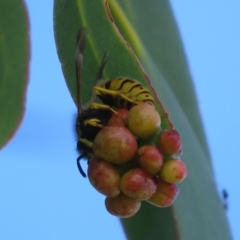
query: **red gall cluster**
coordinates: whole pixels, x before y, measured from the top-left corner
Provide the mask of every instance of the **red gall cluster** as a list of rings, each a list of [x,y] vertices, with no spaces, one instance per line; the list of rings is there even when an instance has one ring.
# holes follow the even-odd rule
[[[179,191],[176,183],[181,182],[187,176],[187,169],[185,164],[178,157],[181,152],[181,141],[180,136],[176,130],[167,130],[161,131],[160,127],[161,123],[161,119],[154,106],[147,103],[140,103],[129,110],[125,109],[118,109],[117,114],[113,114],[108,125],[100,131],[94,140],[92,149],[95,157],[89,161],[88,172],[88,177],[90,182],[95,189],[106,196],[105,205],[110,214],[123,218],[130,217],[137,213],[141,205],[141,201],[146,201],[158,207],[167,207],[171,205],[177,196]],[[157,142],[153,145],[148,145],[138,146],[141,139],[152,139],[158,132]]]

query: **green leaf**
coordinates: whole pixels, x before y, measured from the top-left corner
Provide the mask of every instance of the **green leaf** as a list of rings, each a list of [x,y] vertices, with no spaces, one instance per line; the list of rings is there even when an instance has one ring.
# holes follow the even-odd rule
[[[0,119],[0,148],[4,146],[8,142],[15,132],[18,127],[23,116],[24,110],[26,87],[28,76],[29,52],[28,20],[28,18],[24,3],[18,0],[0,0],[0,52],[1,50],[0,59],[0,110],[1,114]]]
[[[174,126],[181,134],[183,142],[183,159],[188,167],[188,178],[180,185],[180,194],[172,208],[163,209],[157,208],[144,202],[140,211],[131,218],[122,220],[128,239],[172,239],[196,240],[209,239],[227,240],[231,238],[223,207],[216,190],[213,173],[208,150],[189,71],[177,27],[168,1],[164,0],[155,1],[125,0],[118,1],[108,0],[113,16],[112,16],[106,0],[99,1],[79,0],[72,1],[62,0],[55,0],[54,7],[55,36],[58,53],[69,90],[76,103],[75,55],[77,30],[84,25],[89,29],[89,35],[84,60],[82,83],[82,102],[87,103],[90,99],[95,79],[103,54],[107,51],[110,56],[104,72],[104,78],[109,79],[121,76],[125,76],[136,79],[152,90],[153,94],[157,93],[156,100],[160,97],[161,103],[157,101],[157,108],[163,117],[163,128],[171,128],[171,121],[164,115],[165,111],[161,104],[167,109]],[[123,38],[121,34],[129,41],[145,69],[142,69],[135,55]],[[146,76],[144,70],[150,77],[151,81]],[[117,27],[115,25],[113,19],[116,21]]]

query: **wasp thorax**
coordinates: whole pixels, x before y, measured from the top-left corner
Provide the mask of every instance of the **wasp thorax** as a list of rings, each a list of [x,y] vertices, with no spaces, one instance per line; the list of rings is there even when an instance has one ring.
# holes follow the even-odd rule
[[[127,196],[122,193],[119,194],[119,195],[113,198],[107,197],[105,200],[105,205],[108,212],[115,216],[117,216],[121,218],[125,218],[130,217],[136,214],[138,210],[139,210],[141,205],[141,201],[137,200],[138,199],[131,198]]]
[[[113,163],[120,164],[128,161],[132,159],[135,154],[137,150],[137,142],[134,136],[133,135],[127,128],[115,126],[107,126],[102,129],[98,134],[95,139],[93,143],[93,153],[98,157],[103,159],[108,162]]]
[[[113,197],[117,196],[120,192],[120,176],[115,168],[109,163],[97,158],[94,158],[90,160],[88,168],[88,177],[90,182],[95,189],[106,196]]]
[[[129,112],[128,119],[128,127],[132,133],[138,137],[143,138],[147,138],[151,136],[158,131],[159,128],[161,123],[161,119],[159,115],[154,106],[147,103],[142,102],[131,108]]]

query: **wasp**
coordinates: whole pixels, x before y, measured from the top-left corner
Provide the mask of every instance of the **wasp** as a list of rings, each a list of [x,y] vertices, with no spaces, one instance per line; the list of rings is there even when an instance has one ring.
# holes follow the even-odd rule
[[[154,106],[154,100],[151,94],[147,88],[146,88],[136,80],[124,77],[118,77],[105,82],[97,86],[93,87],[93,91],[98,97],[102,102],[102,107],[108,108],[109,105],[112,108],[124,108],[129,109],[133,106],[141,102],[146,102]],[[105,53],[98,71],[97,79],[102,81],[102,75],[104,67],[107,61],[107,54]],[[94,102],[91,106],[94,107]],[[96,106],[101,107],[100,104]]]
[[[78,137],[77,148],[81,154],[77,159],[77,164],[79,171],[84,178],[86,175],[82,168],[80,164],[81,159],[85,158],[89,161],[93,157],[92,148],[92,143],[98,133],[103,127],[107,125],[112,113],[110,109],[99,108],[99,109],[89,107],[84,109],[81,102],[81,71],[83,63],[83,55],[86,43],[87,33],[88,35],[88,30],[84,27],[79,30],[77,40],[76,56],[75,63],[76,75],[77,97],[77,113],[76,126],[76,130]]]
[[[77,39],[76,58],[75,62],[76,64],[76,75],[77,97],[77,109],[78,109],[76,125],[76,129],[78,137],[77,148],[81,154],[77,159],[77,164],[79,171],[84,178],[86,175],[82,169],[80,163],[80,159],[87,158],[89,160],[93,157],[92,146],[94,140],[99,131],[105,126],[107,126],[112,113],[116,113],[116,109],[123,108],[129,109],[133,106],[141,102],[146,102],[154,106],[154,100],[147,88],[135,80],[124,77],[115,78],[98,85],[98,81],[102,80],[103,71],[109,55],[105,52],[96,76],[95,85],[93,88],[93,96],[88,108],[84,110],[81,103],[81,73],[83,62],[84,48],[85,50],[87,36],[88,32],[87,28],[84,27],[79,30]],[[93,102],[97,96],[102,102],[102,103]]]

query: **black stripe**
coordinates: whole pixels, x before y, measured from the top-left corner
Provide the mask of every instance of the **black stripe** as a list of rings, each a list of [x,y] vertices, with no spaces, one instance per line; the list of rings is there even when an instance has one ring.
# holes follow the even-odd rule
[[[127,83],[131,83],[136,82],[130,79],[126,79],[124,80],[123,80],[119,88],[117,89],[120,90],[121,90],[124,84]],[[123,79],[124,79],[124,78],[123,77]]]
[[[141,87],[143,88],[141,84],[137,84],[137,85],[131,87],[129,91],[130,93],[133,89]],[[142,90],[141,88],[140,90]]]
[[[147,90],[145,91],[140,92],[135,96],[138,96],[144,94],[148,94],[150,97],[151,95]]]
[[[105,89],[109,89],[111,85],[111,80],[109,81],[104,84],[105,88]]]

